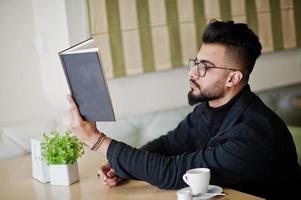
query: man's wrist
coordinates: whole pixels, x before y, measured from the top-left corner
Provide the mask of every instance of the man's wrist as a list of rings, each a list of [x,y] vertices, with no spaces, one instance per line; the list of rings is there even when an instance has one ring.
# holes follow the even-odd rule
[[[97,132],[92,133],[89,138],[89,141],[85,143],[90,147],[91,149],[92,147],[96,142],[101,134],[102,133],[97,130]]]
[[[112,140],[112,139],[106,136],[105,137],[99,148],[99,152],[100,151],[106,156],[107,155],[107,151]]]
[[[98,131],[97,133],[91,135],[90,140],[88,141],[90,141],[88,145],[90,146],[90,150],[95,151],[102,153],[106,156],[107,152],[107,151],[112,140],[112,139],[108,137],[103,133]]]
[[[104,133],[100,132],[101,133],[97,135],[99,135],[97,140],[91,147],[90,145],[90,150],[94,151],[98,151],[97,150],[100,146],[103,141],[104,141],[105,137],[106,137]]]

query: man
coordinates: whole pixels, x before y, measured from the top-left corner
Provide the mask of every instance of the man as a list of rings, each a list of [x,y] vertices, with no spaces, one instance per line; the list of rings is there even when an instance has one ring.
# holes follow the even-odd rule
[[[256,59],[260,56],[262,48],[257,36],[250,30],[246,24],[229,22],[222,22],[214,20],[207,26],[203,35],[203,44],[195,59],[189,59],[189,74],[191,90],[188,95],[190,105],[199,104],[175,129],[147,144],[140,149],[136,149],[107,137],[96,129],[96,123],[83,121],[74,102],[69,95],[68,99],[71,105],[70,111],[73,117],[73,130],[76,135],[93,149],[104,154],[109,161],[99,171],[104,183],[109,187],[117,185],[122,178],[143,180],[164,189],[177,189],[187,186],[182,179],[182,175],[189,169],[200,167],[211,168],[211,179],[210,183],[269,198],[284,196],[290,192],[285,189],[291,189],[300,179],[300,167],[297,162],[296,150],[291,135],[284,122],[259,99],[255,94],[251,92],[248,84],[249,76],[253,69]]]

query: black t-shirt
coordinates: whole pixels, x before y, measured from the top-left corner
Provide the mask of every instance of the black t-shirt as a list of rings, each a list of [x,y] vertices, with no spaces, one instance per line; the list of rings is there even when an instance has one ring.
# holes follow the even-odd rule
[[[208,105],[210,112],[211,110],[212,118],[212,135],[215,135],[220,128],[223,122],[226,115],[231,108],[234,104],[235,102],[238,98],[240,94],[240,93],[234,97],[227,103],[226,104],[216,108],[211,107]]]

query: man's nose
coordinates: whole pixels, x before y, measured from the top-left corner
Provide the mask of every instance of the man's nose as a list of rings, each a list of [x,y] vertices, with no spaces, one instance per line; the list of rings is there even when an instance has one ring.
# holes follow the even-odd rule
[[[197,80],[199,78],[198,75],[197,71],[196,71],[195,67],[191,69],[190,69],[188,73],[189,79],[192,79]]]

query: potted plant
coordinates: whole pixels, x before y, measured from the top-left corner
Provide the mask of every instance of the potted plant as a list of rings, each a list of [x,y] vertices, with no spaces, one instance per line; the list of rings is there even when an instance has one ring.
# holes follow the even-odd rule
[[[79,180],[77,160],[84,152],[83,143],[78,140],[72,133],[69,129],[64,134],[60,135],[59,132],[51,132],[50,134],[44,133],[41,144],[42,154],[42,158],[46,161],[49,166],[49,170],[50,182],[53,185],[69,185]]]

